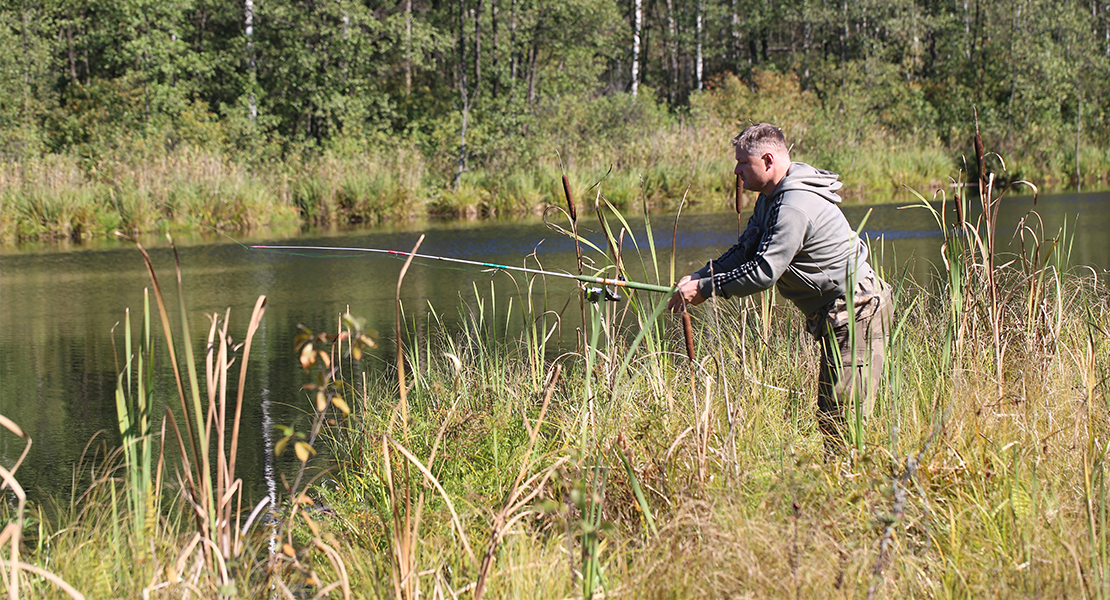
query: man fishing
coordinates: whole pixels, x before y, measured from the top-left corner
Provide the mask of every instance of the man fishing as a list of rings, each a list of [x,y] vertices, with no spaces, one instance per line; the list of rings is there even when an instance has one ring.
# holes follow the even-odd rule
[[[667,307],[676,312],[705,301],[712,296],[743,297],[777,286],[780,294],[791,301],[805,314],[807,330],[820,342],[821,358],[817,399],[818,424],[826,439],[826,446],[842,447],[846,412],[858,398],[864,417],[871,413],[882,369],[884,336],[888,333],[893,309],[889,286],[868,265],[868,250],[849,225],[839,206],[839,175],[790,160],[789,150],[782,132],[773,125],[762,123],[749,126],[734,141],[736,169],[745,189],[759,192],[754,211],[736,245],[701,269],[680,279]],[[851,348],[847,292],[854,280],[855,348]]]

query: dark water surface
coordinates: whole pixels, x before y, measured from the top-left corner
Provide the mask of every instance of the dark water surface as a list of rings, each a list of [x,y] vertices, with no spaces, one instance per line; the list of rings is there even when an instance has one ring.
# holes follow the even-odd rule
[[[382,255],[339,256],[333,252],[310,256],[247,249],[243,244],[283,244],[347,246],[409,250],[421,232],[427,236],[420,253],[519,266],[534,253],[528,264],[558,271],[575,270],[573,241],[534,218],[511,221],[423,223],[338,233],[309,233],[293,239],[240,238],[178,241],[192,335],[198,347],[207,334],[210,314],[231,309],[231,332],[236,341],[243,339],[254,302],[261,293],[268,297],[268,309],[254,344],[245,403],[240,473],[254,496],[264,493],[268,465],[287,470],[293,468],[291,453],[274,463],[266,449],[271,423],[307,425],[308,401],[298,388],[308,380],[299,368],[292,346],[299,322],[316,331],[337,329],[336,320],[348,308],[387,336],[393,335],[393,296],[402,261]],[[0,251],[0,412],[23,427],[34,440],[31,454],[16,476],[33,495],[68,493],[82,451],[98,431],[110,448],[119,444],[114,405],[116,367],[111,332],[129,307],[138,330],[144,288],[150,284],[139,252],[128,242],[104,242],[79,248],[39,247]],[[430,305],[449,325],[458,324],[463,304],[494,294],[502,309],[525,279],[468,267],[450,268],[437,262],[411,267],[401,295],[409,316],[420,320]],[[928,210],[874,206],[863,230],[881,252],[877,259],[888,271],[905,269],[920,281],[931,277],[939,260],[940,230]],[[1036,205],[1048,237],[1054,237],[1066,221],[1073,265],[1091,265],[1104,275],[1110,259],[1110,193],[1045,196]],[[677,276],[699,267],[736,241],[736,214],[684,213],[674,250]],[[661,279],[669,278],[673,215],[652,215]],[[165,292],[176,301],[172,254],[162,240],[145,237]],[[1031,197],[1006,198],[999,219],[1000,238],[1010,239],[1020,218],[1033,208]],[[557,311],[576,296],[576,281],[548,277],[545,289],[548,306]],[[9,468],[22,452],[23,442],[3,429],[0,433],[0,463]],[[179,406],[171,376],[164,367],[157,386],[158,406]],[[627,216],[645,263],[651,264],[642,216]],[[861,222],[869,208],[849,205],[844,211],[855,227]],[[583,224],[585,237],[605,247],[596,222]],[[382,366],[390,363],[391,344],[384,343],[371,360]],[[625,240],[626,264],[639,264],[631,237]],[[573,331],[573,310],[568,310],[566,330]],[[657,281],[653,267],[646,279]],[[122,323],[115,338],[122,340]]]

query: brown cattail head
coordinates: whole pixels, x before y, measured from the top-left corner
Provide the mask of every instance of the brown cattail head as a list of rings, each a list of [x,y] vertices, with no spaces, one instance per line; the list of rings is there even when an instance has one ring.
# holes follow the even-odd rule
[[[959,193],[955,193],[956,226],[962,226],[964,220],[962,200]]]
[[[980,179],[985,182],[986,181],[985,164],[985,151],[983,142],[980,134],[977,130],[974,139],[975,149],[978,168]]]
[[[576,209],[570,189],[569,180],[565,172],[562,176],[562,184],[567,203],[570,216],[572,223],[577,221]]]
[[[684,336],[686,344],[687,356],[692,362],[695,361],[695,352],[693,338],[692,320],[689,312],[684,311],[682,314]]]

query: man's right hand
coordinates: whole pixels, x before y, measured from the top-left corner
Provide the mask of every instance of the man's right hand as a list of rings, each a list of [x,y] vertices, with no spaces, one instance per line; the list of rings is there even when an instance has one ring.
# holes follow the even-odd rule
[[[679,280],[676,286],[676,290],[668,302],[668,309],[672,312],[682,312],[686,310],[687,306],[693,306],[701,303],[707,300],[698,292],[698,281],[699,277],[696,273],[692,275],[688,275]]]

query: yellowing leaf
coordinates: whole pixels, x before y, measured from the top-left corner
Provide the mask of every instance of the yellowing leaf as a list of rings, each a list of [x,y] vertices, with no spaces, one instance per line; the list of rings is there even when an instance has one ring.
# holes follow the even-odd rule
[[[316,407],[319,412],[323,412],[327,407],[327,401],[325,393],[322,390],[317,392],[315,400],[316,404]]]
[[[292,437],[292,435],[287,435],[279,440],[275,445],[274,450],[275,456],[281,456],[284,452],[288,444]]]
[[[316,454],[316,451],[307,442],[299,441],[295,443],[294,447],[296,455],[301,462],[306,462],[311,456]]]
[[[361,359],[361,351],[359,345],[354,345],[351,349],[351,353],[353,358],[357,361]]]
[[[308,370],[316,361],[314,347],[312,344],[306,344],[302,349],[299,359],[303,369]]]
[[[322,350],[317,353],[319,357],[325,368],[330,369],[331,365],[330,361],[330,357],[327,352]]]
[[[285,542],[282,546],[283,553],[290,557],[295,557],[295,550],[291,544]]]
[[[350,415],[350,409],[347,403],[342,397],[337,395],[338,396],[333,397],[331,401],[333,405],[345,415]]]
[[[366,335],[362,335],[359,339],[367,348],[376,348],[378,345],[376,341]]]

